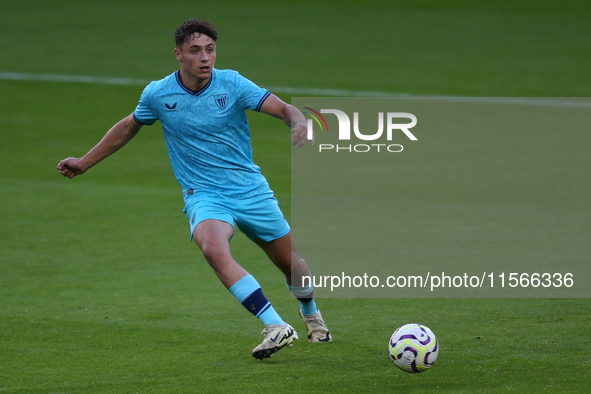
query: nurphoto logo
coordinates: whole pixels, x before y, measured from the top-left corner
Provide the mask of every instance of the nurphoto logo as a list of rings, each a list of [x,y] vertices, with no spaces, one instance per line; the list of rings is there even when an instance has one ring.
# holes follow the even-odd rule
[[[309,116],[307,123],[308,140],[313,139],[314,123],[315,121],[321,130],[329,130],[326,120],[321,114],[332,114],[336,116],[338,123],[338,141],[345,141],[357,140],[366,141],[375,141],[381,138],[384,133],[384,112],[378,112],[378,131],[366,134],[361,132],[359,126],[359,112],[353,112],[353,137],[351,131],[351,121],[349,115],[343,111],[336,109],[321,109],[317,111],[309,107],[303,107],[303,113]],[[416,116],[410,113],[402,112],[387,112],[385,117],[386,119],[386,140],[391,142],[395,131],[400,131],[413,142],[418,140],[409,129],[413,128],[417,124],[417,120]],[[363,153],[371,151],[397,153],[403,151],[403,146],[399,144],[373,143],[362,143],[360,144],[319,144],[319,152],[333,151],[336,152],[350,152]],[[400,119],[405,119],[410,120],[410,123],[398,123]]]

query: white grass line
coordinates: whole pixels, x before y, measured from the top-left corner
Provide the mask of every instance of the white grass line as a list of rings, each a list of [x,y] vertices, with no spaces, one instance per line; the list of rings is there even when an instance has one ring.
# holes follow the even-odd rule
[[[299,88],[291,87],[269,86],[263,86],[271,92],[294,95],[296,97],[304,97],[308,95],[325,96],[354,97],[393,97],[404,98],[414,96],[414,95],[403,93],[384,92],[374,91],[360,91],[336,89],[314,88]]]
[[[0,79],[5,80],[36,81],[63,82],[74,83],[104,84],[111,85],[140,86],[146,86],[150,81],[146,80],[126,78],[97,77],[89,76],[80,76],[66,75],[44,74],[22,73],[10,72],[0,72]]]
[[[475,103],[512,104],[539,106],[585,108],[591,108],[591,98],[580,99],[538,98],[500,97],[469,97],[413,95],[404,93],[383,92],[375,91],[362,91],[318,88],[269,86],[264,86],[270,91],[275,93],[302,96],[314,95],[319,96],[352,97],[383,97],[400,98],[424,101],[441,101]],[[0,80],[39,81],[77,83],[136,86],[146,86],[150,81],[142,79],[107,77],[85,76],[5,72],[0,72]]]
[[[591,99],[586,97],[584,98],[574,98],[562,99],[558,98],[514,97],[466,97],[444,96],[413,96],[405,98],[427,101],[441,101],[456,102],[477,103],[500,104],[513,104],[535,106],[565,107],[578,108],[591,108]],[[573,99],[580,99],[580,101],[573,101]]]

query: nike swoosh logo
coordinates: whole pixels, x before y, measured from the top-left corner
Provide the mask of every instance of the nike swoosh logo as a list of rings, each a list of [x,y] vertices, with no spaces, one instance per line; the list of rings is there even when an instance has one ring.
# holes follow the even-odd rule
[[[276,342],[278,337],[279,337],[280,332],[278,332],[276,336],[274,337],[276,338],[271,338],[272,343],[273,342]]]

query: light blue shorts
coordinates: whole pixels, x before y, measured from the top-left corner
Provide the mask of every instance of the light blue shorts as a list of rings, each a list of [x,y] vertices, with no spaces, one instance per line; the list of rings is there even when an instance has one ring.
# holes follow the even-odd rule
[[[185,194],[185,207],[183,211],[189,220],[191,237],[192,240],[195,229],[200,222],[207,219],[217,219],[231,224],[235,230],[236,225],[251,240],[261,240],[269,242],[287,235],[290,231],[290,227],[279,207],[278,202],[271,192],[243,199],[231,199],[210,194],[206,195],[196,192],[189,195]]]

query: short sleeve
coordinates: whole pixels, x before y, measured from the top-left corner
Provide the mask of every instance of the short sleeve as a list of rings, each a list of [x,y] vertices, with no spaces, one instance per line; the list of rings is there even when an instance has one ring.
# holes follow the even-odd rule
[[[261,88],[248,79],[238,74],[237,77],[237,88],[241,103],[243,108],[252,110],[259,111],[263,103],[270,94],[270,92],[265,89]]]
[[[155,83],[156,82],[152,82],[145,88],[140,98],[139,103],[134,111],[133,116],[135,121],[141,124],[147,125],[151,125],[155,123],[157,119],[157,115],[154,108],[151,104],[151,96],[152,88]]]

